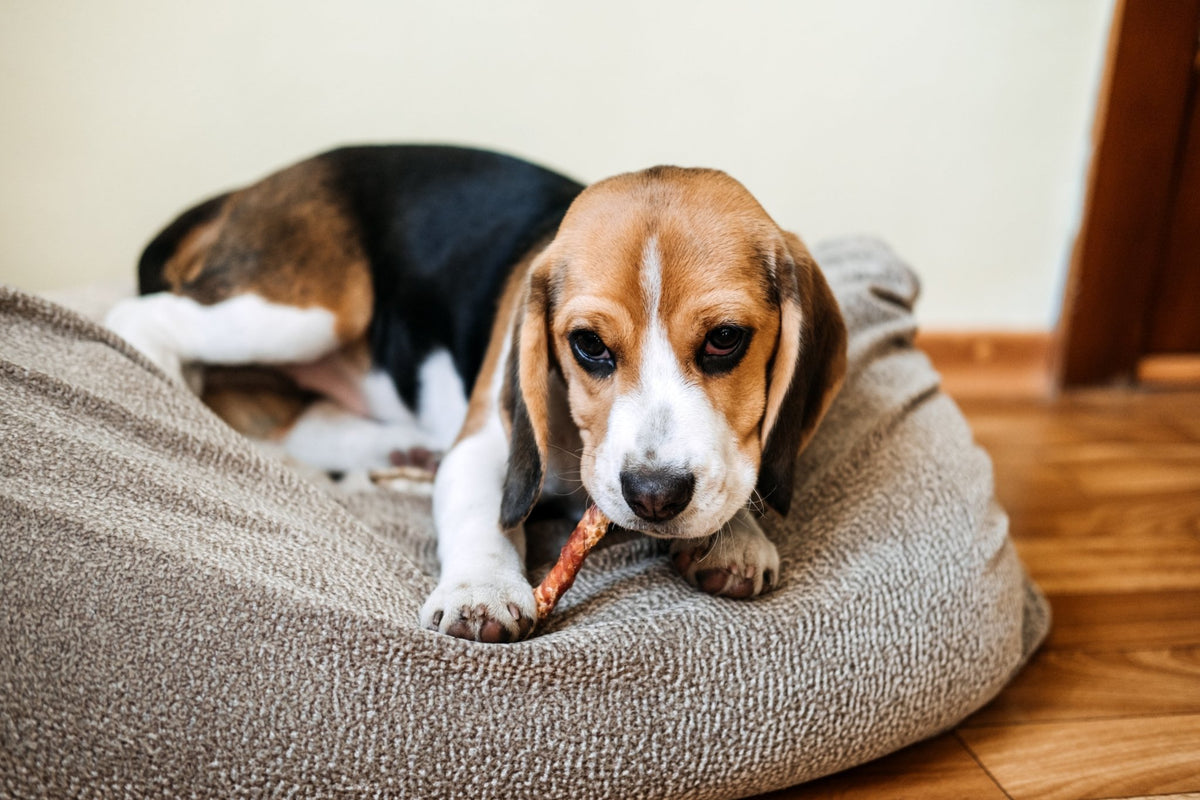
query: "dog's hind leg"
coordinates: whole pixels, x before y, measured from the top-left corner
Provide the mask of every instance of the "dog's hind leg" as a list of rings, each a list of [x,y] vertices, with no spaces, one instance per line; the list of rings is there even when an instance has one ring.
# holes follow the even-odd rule
[[[225,365],[263,364],[274,365],[313,361],[329,353],[341,345],[334,313],[320,306],[300,307],[271,302],[253,293],[244,293],[207,305],[186,296],[161,292],[124,300],[112,308],[105,320],[107,326],[132,344],[171,377],[182,380],[182,366],[190,362]]]

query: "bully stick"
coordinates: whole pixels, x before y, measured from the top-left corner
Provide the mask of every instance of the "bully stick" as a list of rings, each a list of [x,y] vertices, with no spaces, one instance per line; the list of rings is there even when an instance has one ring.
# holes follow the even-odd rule
[[[562,549],[558,560],[534,592],[536,603],[538,621],[544,620],[550,613],[563,593],[570,588],[586,557],[608,530],[610,520],[593,504],[587,510]]]

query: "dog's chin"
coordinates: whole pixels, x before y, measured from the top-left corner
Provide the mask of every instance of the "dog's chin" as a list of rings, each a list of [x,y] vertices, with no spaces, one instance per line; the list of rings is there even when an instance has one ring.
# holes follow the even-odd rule
[[[654,523],[646,521],[632,515],[627,515],[619,519],[614,519],[610,516],[614,523],[623,528],[641,533],[655,538],[668,539],[678,539],[699,538],[707,535],[713,531],[704,532],[700,529],[678,523],[674,520],[661,523]]]

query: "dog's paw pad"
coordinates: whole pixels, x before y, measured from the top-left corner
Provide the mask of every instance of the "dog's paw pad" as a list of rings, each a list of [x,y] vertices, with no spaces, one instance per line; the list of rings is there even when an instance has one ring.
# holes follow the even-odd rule
[[[753,579],[737,575],[725,568],[701,570],[695,576],[697,586],[707,593],[715,595],[741,599],[750,597],[755,594],[755,583]]]
[[[389,461],[392,467],[411,467],[423,470],[432,474],[436,472],[443,454],[420,446],[410,448],[392,450],[389,454]]]
[[[532,631],[537,614],[532,589],[524,579],[519,577],[511,580],[442,582],[431,594],[420,614],[423,627],[459,638],[488,643],[500,643],[520,640]]]

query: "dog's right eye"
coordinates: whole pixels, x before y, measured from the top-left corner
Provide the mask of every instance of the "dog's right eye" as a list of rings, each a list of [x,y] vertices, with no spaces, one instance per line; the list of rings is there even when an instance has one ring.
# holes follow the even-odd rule
[[[591,330],[576,330],[571,333],[568,338],[574,356],[582,368],[597,377],[605,377],[615,371],[615,359],[613,355],[600,337]]]

